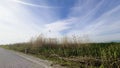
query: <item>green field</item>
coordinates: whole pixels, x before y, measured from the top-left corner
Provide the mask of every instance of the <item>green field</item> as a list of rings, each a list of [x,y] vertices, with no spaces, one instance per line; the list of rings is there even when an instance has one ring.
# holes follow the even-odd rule
[[[13,44],[1,46],[1,47],[17,51],[25,53],[32,55],[33,55],[40,58],[45,59],[52,61],[53,61],[53,64],[51,65],[60,64],[62,66],[64,66],[70,68],[120,68],[120,43],[110,42],[112,43],[71,43],[64,40],[64,42],[60,43],[59,44],[56,40],[52,41],[49,38],[49,42],[46,42],[46,41],[45,37],[44,40],[40,38],[39,39],[37,38],[36,40],[28,42],[29,43],[23,43]]]

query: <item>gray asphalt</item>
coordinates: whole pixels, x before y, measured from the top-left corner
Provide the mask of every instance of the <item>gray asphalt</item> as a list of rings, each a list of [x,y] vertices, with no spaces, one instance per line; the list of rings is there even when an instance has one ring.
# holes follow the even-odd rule
[[[24,58],[23,58],[20,56],[16,54],[15,53],[8,50],[2,49],[4,48],[0,48],[0,68],[46,68],[38,64],[32,62]]]

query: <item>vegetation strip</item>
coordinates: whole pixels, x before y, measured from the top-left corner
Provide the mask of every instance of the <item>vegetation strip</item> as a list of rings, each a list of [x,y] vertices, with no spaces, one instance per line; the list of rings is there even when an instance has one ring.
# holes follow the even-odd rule
[[[107,43],[81,43],[77,41],[73,41],[75,42],[73,43],[68,42],[68,39],[64,39],[64,41],[60,43],[56,42],[57,41],[59,40],[53,40],[49,39],[48,41],[48,38],[46,43],[46,38],[40,37],[41,38],[37,38],[37,39],[27,43],[14,44],[10,45],[2,46],[1,47],[5,48],[10,49],[21,52],[33,55],[38,57],[41,58],[53,61],[55,63],[51,65],[61,64],[59,65],[64,66],[70,68],[92,68],[90,67],[95,68],[119,68],[120,66],[120,43],[113,43],[115,42]]]

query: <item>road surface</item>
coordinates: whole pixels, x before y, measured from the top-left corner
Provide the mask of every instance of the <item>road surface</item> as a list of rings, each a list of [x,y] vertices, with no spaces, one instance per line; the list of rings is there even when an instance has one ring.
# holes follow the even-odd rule
[[[33,57],[31,58],[30,56],[26,56],[19,53],[17,53],[13,51],[8,50],[1,48],[0,49],[0,68],[51,68],[49,64],[46,62],[44,62],[44,60],[39,59],[41,61],[38,61],[38,59],[35,59]]]

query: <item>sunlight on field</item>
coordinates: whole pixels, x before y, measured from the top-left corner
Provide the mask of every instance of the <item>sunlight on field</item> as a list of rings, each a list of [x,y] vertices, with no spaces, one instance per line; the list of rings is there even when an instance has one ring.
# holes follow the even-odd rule
[[[14,51],[19,51],[24,53],[29,54],[45,59],[51,60],[55,63],[52,65],[56,64],[56,63],[69,68],[70,67],[85,67],[87,66],[88,68],[91,67],[101,67],[99,68],[103,67],[107,68],[112,67],[117,67],[119,68],[120,64],[119,60],[120,54],[120,43],[113,43],[115,42],[107,43],[91,43],[87,41],[86,42],[81,41],[81,38],[79,38],[75,36],[71,37],[73,38],[66,37],[60,38],[62,39],[52,38],[46,38],[42,35],[41,35],[36,38],[33,38],[29,41],[31,42],[26,43],[22,43],[14,44],[3,46],[2,47],[9,49],[16,50]]]

